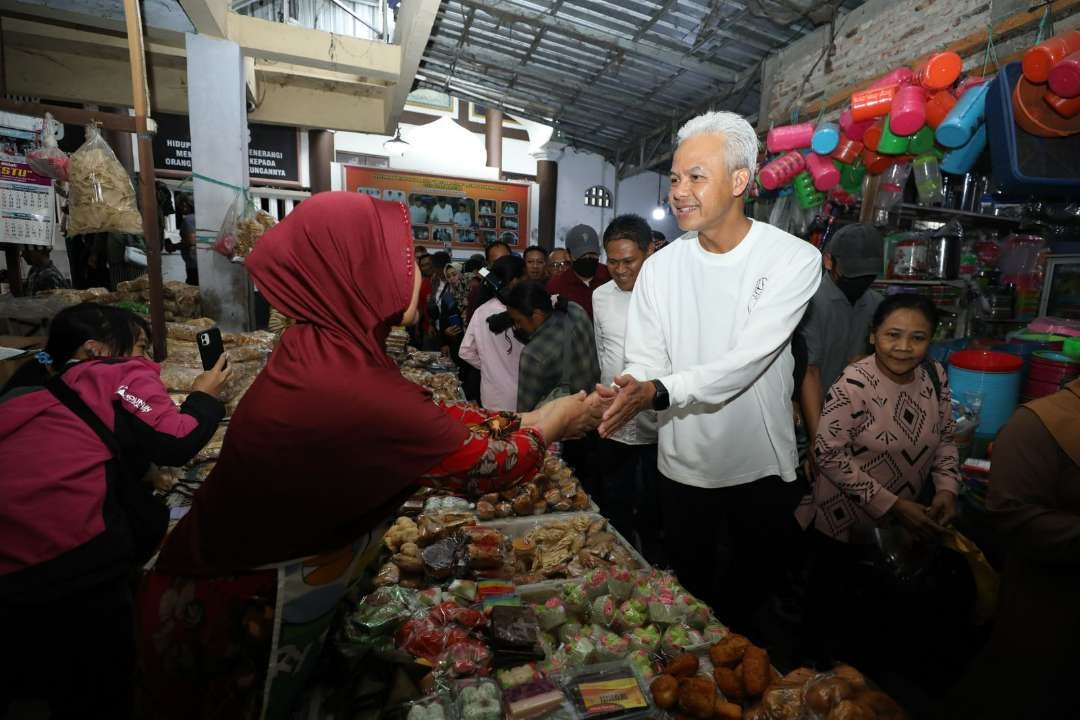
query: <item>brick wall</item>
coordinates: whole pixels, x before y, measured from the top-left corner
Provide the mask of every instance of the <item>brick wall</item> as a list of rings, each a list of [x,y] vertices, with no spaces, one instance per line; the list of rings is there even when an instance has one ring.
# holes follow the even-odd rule
[[[806,108],[854,84],[874,78],[961,39],[986,30],[992,19],[995,23],[1031,7],[1031,0],[870,0],[838,20],[834,51],[828,67],[824,58],[807,78],[807,74],[828,41],[828,28],[824,27],[794,43],[769,59],[763,69],[761,110],[759,116],[759,129],[789,123],[793,108],[799,107],[803,121],[807,119]],[[1000,57],[1030,46],[1035,40],[1035,25],[995,43]],[[1072,4],[1055,19],[1055,32],[1080,27],[1080,4]],[[983,52],[981,47],[965,57],[965,68],[977,72],[982,68]],[[833,116],[839,111],[833,110],[826,115]]]

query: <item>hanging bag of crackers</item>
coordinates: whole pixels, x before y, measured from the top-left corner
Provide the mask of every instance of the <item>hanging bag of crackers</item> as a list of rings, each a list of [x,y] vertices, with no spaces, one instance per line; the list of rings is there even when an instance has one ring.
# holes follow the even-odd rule
[[[263,233],[276,223],[275,219],[268,213],[258,207],[249,191],[244,190],[237,193],[237,197],[225,217],[214,244],[214,249],[221,254],[230,259],[247,257]]]
[[[71,155],[68,166],[68,179],[70,184],[68,232],[70,236],[104,232],[111,232],[142,235],[143,229],[141,216],[136,203],[135,192],[130,177],[100,133],[96,123],[86,127],[86,142]]]

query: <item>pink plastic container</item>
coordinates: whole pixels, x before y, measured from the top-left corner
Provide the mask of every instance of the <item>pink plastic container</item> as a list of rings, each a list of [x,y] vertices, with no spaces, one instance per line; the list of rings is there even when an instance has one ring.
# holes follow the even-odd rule
[[[788,125],[774,128],[768,132],[766,144],[769,152],[781,152],[810,147],[815,129],[814,123],[807,123]]]
[[[1080,96],[1080,51],[1068,56],[1056,63],[1050,72],[1048,82],[1051,91],[1058,96],[1064,98],[1072,98]]]
[[[861,122],[856,122],[853,117],[851,110],[844,110],[839,117],[838,123],[844,135],[852,140],[862,142],[864,133],[873,124],[873,120],[869,120]]]
[[[812,177],[816,190],[824,192],[832,189],[839,184],[841,177],[840,170],[836,167],[831,158],[813,153],[806,156],[806,167]]]
[[[893,100],[890,116],[890,130],[897,136],[908,136],[914,134],[925,124],[926,116],[926,92],[922,87],[914,85],[907,85],[899,89]]]
[[[836,148],[831,155],[832,158],[842,163],[850,165],[854,163],[859,157],[864,146],[863,143],[852,139],[841,133],[840,140]]]
[[[1027,332],[1052,334],[1070,337],[1075,337],[1080,336],[1080,320],[1075,320],[1055,317],[1045,316],[1032,321],[1028,325]]]
[[[870,89],[854,93],[851,98],[851,110],[853,119],[857,122],[861,122],[881,117],[889,113],[894,98],[898,89],[897,84],[883,87]]]
[[[1044,101],[1059,115],[1066,119],[1071,119],[1080,113],[1080,96],[1073,98],[1063,98],[1050,92],[1046,92],[1043,96]]]
[[[914,74],[912,70],[905,66],[897,68],[875,81],[870,87],[871,89],[885,87],[892,85],[906,85],[912,83]]]
[[[792,151],[773,160],[764,166],[759,172],[759,177],[762,187],[768,190],[774,190],[790,183],[794,177],[804,170],[806,165],[803,155],[797,151]]]

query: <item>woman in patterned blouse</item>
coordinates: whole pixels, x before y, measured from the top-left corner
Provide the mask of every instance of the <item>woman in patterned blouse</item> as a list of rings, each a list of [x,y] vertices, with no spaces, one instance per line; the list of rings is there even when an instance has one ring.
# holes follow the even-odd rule
[[[932,601],[919,604],[897,597],[894,589],[866,568],[882,554],[872,545],[877,527],[900,526],[910,539],[929,540],[941,534],[954,516],[959,480],[958,452],[954,443],[950,393],[942,366],[926,359],[938,319],[932,301],[912,293],[886,297],[875,312],[869,337],[874,353],[848,366],[827,394],[813,450],[817,468],[808,494],[795,514],[803,528],[813,527],[807,538],[812,554],[806,621],[812,650],[823,661],[843,659],[870,673],[906,672],[919,663],[903,657],[903,647],[921,646],[916,639],[932,629],[938,642],[956,627],[954,612]],[[932,483],[932,501],[926,506],[921,501],[928,483]]]

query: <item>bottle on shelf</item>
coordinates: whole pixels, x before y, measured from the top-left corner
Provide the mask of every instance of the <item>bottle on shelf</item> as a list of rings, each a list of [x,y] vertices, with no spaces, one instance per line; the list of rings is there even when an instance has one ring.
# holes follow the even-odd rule
[[[941,205],[944,201],[944,197],[941,174],[936,156],[929,154],[917,156],[912,164],[919,201],[925,205]]]

